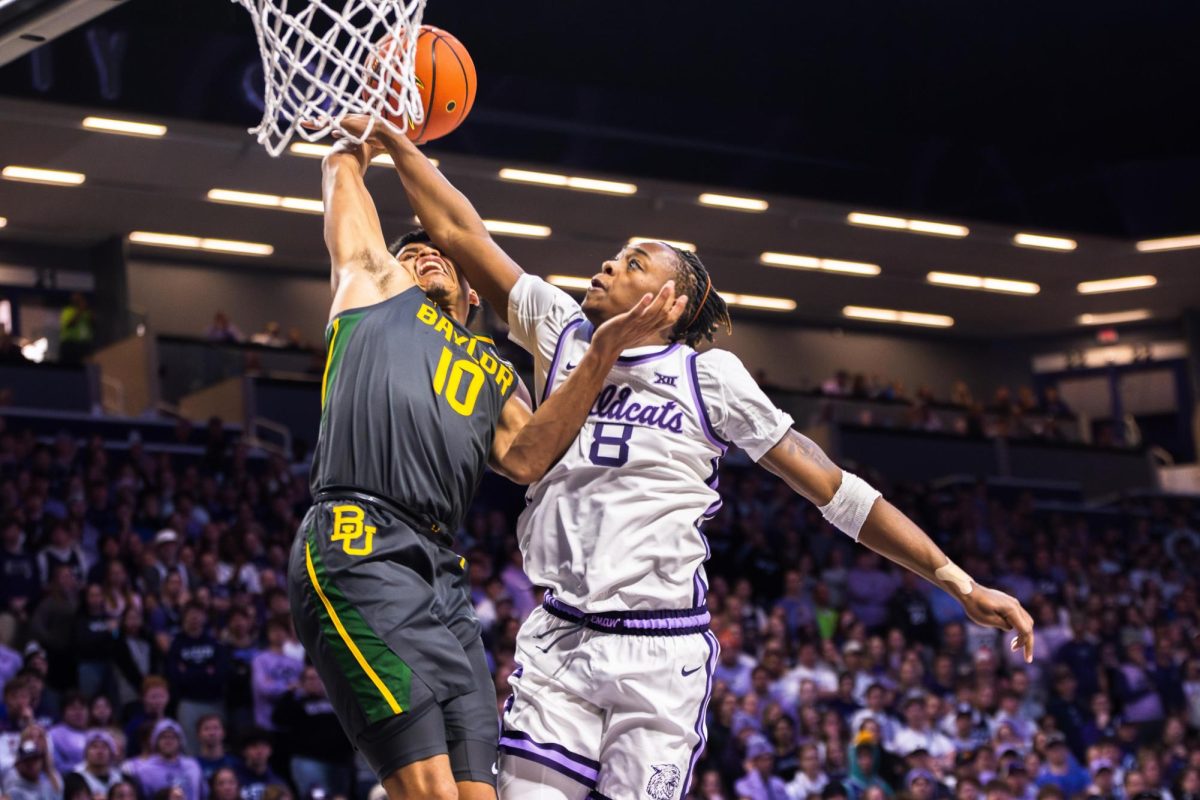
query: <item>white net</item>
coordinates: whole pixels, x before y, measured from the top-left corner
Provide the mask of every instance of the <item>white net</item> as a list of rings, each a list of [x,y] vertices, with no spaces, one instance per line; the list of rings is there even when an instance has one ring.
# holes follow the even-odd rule
[[[362,141],[340,127],[346,114],[367,114],[375,124],[388,124],[398,129],[408,120],[420,125],[424,113],[414,70],[417,37],[426,0],[233,0],[247,9],[252,16],[263,59],[265,109],[261,123],[251,131],[272,155],[278,156],[296,135],[310,142],[326,138],[335,127],[357,142]]]

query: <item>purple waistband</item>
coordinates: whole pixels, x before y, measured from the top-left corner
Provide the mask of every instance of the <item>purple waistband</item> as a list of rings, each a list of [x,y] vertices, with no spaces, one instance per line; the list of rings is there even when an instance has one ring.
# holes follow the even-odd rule
[[[562,602],[547,591],[542,605],[547,612],[562,619],[580,623],[593,630],[630,635],[678,636],[708,631],[712,614],[703,606],[690,609],[654,611],[648,610],[612,612],[588,613]]]

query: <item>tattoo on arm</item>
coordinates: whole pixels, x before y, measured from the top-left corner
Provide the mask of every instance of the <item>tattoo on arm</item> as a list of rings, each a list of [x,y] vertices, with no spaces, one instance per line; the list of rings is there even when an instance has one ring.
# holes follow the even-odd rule
[[[799,455],[811,461],[823,470],[832,470],[837,468],[820,447],[808,437],[794,430],[790,430],[785,438],[788,454],[793,455]]]

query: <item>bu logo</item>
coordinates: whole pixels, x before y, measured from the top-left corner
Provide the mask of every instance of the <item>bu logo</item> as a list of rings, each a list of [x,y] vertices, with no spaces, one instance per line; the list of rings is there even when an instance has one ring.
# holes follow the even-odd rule
[[[654,772],[646,788],[646,794],[654,800],[672,800],[679,786],[681,775],[679,768],[671,764],[652,764],[651,767]]]
[[[333,507],[334,517],[334,528],[331,541],[336,542],[341,541],[344,552],[350,555],[357,556],[369,555],[372,551],[372,543],[373,535],[376,531],[376,526],[364,525],[364,513],[362,509],[351,505],[343,505]]]
[[[670,376],[655,372],[655,385],[666,385],[674,387],[678,376]]]

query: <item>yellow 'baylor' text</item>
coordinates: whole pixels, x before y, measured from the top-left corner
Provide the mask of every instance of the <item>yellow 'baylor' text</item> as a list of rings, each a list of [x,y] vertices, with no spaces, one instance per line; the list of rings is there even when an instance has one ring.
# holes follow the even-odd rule
[[[479,346],[479,340],[475,337],[456,331],[450,319],[442,314],[436,307],[423,302],[417,312],[417,317],[421,322],[434,328],[435,332],[443,333],[447,342],[456,347],[467,357],[481,368],[483,372],[494,380],[502,396],[507,394],[514,381],[514,375],[511,369],[491,353]]]

